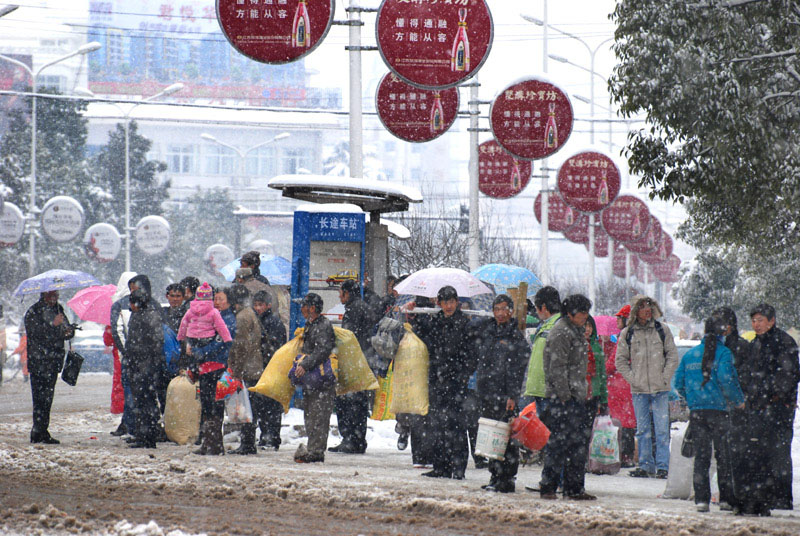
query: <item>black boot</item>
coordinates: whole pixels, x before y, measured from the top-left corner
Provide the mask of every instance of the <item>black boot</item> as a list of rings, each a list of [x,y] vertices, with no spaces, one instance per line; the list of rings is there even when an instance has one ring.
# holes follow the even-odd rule
[[[228,452],[232,454],[247,455],[252,455],[257,453],[255,442],[255,425],[251,423],[244,423],[240,433],[240,444],[238,448]]]
[[[110,432],[110,435],[118,437],[121,436],[125,435],[127,433],[127,429],[124,423],[125,422],[121,422],[118,427],[115,431]]]

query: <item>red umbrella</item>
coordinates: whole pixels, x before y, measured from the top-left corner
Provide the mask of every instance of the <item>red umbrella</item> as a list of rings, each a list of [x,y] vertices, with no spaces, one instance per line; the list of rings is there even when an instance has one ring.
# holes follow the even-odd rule
[[[117,289],[116,285],[110,284],[108,285],[88,287],[77,292],[73,298],[66,303],[76,314],[81,320],[95,322],[104,325],[109,325],[110,321],[110,311],[112,304],[112,298]]]

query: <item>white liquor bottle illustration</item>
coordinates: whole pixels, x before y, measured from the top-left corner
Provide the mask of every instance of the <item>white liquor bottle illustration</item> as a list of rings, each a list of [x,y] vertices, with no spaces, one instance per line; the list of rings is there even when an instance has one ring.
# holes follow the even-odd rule
[[[469,42],[467,34],[467,25],[466,21],[467,15],[467,8],[459,8],[458,13],[459,17],[458,30],[453,44],[451,58],[451,71],[470,71],[470,59]]]
[[[297,7],[293,23],[292,34],[292,45],[295,47],[310,47],[310,39],[309,32],[310,26],[308,12],[306,4],[306,0],[300,0]]]
[[[430,126],[431,133],[434,133],[443,129],[443,110],[441,102],[441,96],[439,92],[434,93],[434,101],[431,107]]]
[[[633,236],[637,238],[640,234],[641,230],[641,223],[638,209],[635,214],[635,216],[632,225]]]
[[[516,160],[512,160],[511,185],[514,191],[519,191],[521,188],[521,174],[518,162]]]
[[[558,134],[555,119],[555,103],[549,103],[549,108],[548,119],[545,127],[544,146],[547,149],[554,149],[558,144]]]
[[[565,222],[567,226],[572,226],[574,223],[574,215],[573,211],[570,206],[565,206],[565,217],[564,215]]]
[[[607,178],[602,176],[601,181],[601,185],[599,189],[598,198],[599,203],[604,205],[608,203],[609,193],[608,191]]]

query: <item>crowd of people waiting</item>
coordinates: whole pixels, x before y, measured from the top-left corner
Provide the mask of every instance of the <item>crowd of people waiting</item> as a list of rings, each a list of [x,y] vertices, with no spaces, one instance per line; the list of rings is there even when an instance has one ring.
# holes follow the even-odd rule
[[[396,278],[390,276],[384,298],[350,280],[339,287],[343,328],[352,331],[365,354],[375,355],[370,346],[378,323],[388,318],[408,324],[429,350],[428,415],[397,414],[398,449],[404,450],[410,441],[414,467],[431,469],[422,476],[462,480],[471,454],[477,467],[488,467],[491,475],[483,490],[514,493],[521,449],[511,440],[502,461],[483,458],[474,452],[478,418],[507,421],[533,401],[539,418],[551,432],[542,454],[543,469],[538,487],[528,487],[546,500],[556,499],[559,490],[570,500],[596,500],[585,490],[584,479],[594,418],[608,414],[620,424],[620,461],[632,477],[667,479],[670,467],[669,391],[677,392],[690,408],[689,432],[695,450],[693,484],[698,512],[710,511],[709,468],[713,449],[718,471],[720,509],[753,515],[769,515],[771,509],[793,508],[791,445],[800,369],[797,345],[787,333],[776,326],[775,309],[764,303],[749,311],[755,338],[751,343],[739,336],[736,314],[723,306],[706,319],[703,341],[681,358],[658,303],[648,296],[637,296],[617,313],[618,337],[599,336],[590,311],[593,303],[579,293],[562,299],[551,285],[540,289],[529,303],[517,305],[504,293],[494,298],[491,317],[466,316],[456,289],[448,285],[438,290],[435,313],[418,309],[435,305],[427,297],[397,305]],[[259,254],[251,251],[243,256],[233,286],[215,289],[191,276],[166,288],[167,308],[158,304],[146,275],[122,274],[105,339],[114,350],[116,366],[112,400],[123,407],[121,425],[111,434],[125,438],[132,448],[153,448],[166,437],[158,421],[165,408],[167,386],[176,373],[164,365],[164,337],[173,334],[180,343],[179,368],[198,384],[202,411],[198,455],[221,455],[224,404],[215,397],[217,383],[226,369],[250,386],[256,383],[275,352],[287,342],[287,303],[259,272]],[[367,390],[338,397],[332,383],[303,389],[303,403],[308,441],[293,454],[297,463],[324,462],[326,452],[364,454],[372,400]],[[27,348],[33,404],[32,443],[58,444],[48,431],[55,382],[64,357],[64,342],[75,335],[54,292],[46,292],[26,313]],[[298,301],[306,321],[301,356],[294,371],[298,378],[322,364],[334,350],[335,338],[320,296],[311,292]],[[253,422],[242,426],[239,447],[230,453],[253,455],[261,448],[279,450],[282,404],[251,392]],[[529,341],[514,319],[515,306],[522,306],[538,318],[538,327]],[[331,413],[336,411],[342,443],[327,449]],[[386,375],[386,366],[373,366],[377,375]]]

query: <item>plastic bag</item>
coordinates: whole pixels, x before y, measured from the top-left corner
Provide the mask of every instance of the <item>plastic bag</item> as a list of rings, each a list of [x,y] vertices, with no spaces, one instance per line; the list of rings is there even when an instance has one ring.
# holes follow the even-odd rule
[[[376,393],[372,413],[370,418],[378,421],[395,419],[395,416],[390,409],[393,396],[393,388],[392,384],[393,372],[392,368],[390,367],[385,377],[378,379],[379,388]]]
[[[409,324],[405,324],[406,333],[398,346],[393,369],[392,400],[389,408],[394,414],[405,413],[423,415],[427,415],[429,407],[428,384],[429,355],[426,345],[413,333]]]
[[[240,389],[230,396],[225,401],[225,409],[230,423],[253,423],[253,418],[249,397],[249,393],[247,389]]]
[[[250,391],[269,397],[281,403],[286,414],[289,410],[290,402],[295,392],[295,388],[289,379],[288,374],[294,363],[295,356],[299,353],[303,341],[302,337],[303,329],[299,327],[295,332],[295,337],[276,351],[255,386],[249,388]]]
[[[378,382],[369,365],[354,334],[350,330],[334,327],[336,346],[334,352],[338,360],[336,391],[337,396],[354,392],[379,389]]]
[[[589,454],[589,471],[596,474],[615,474],[619,472],[621,465],[620,459],[619,436],[619,428],[613,422],[611,417],[607,415],[599,415],[595,417],[593,426]]]
[[[196,387],[184,373],[171,380],[167,389],[164,416],[164,425],[167,438],[180,445],[192,443],[199,435],[201,412],[201,405]]]
[[[216,392],[215,397],[216,401],[220,401],[230,396],[238,390],[242,389],[243,385],[241,381],[233,377],[231,370],[227,369],[216,383]]]

